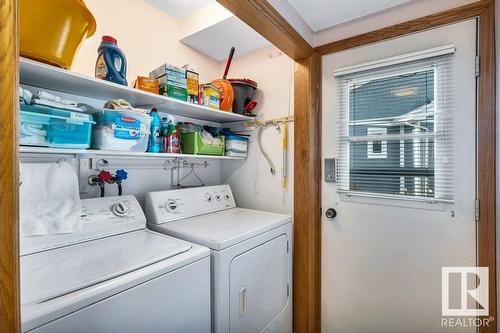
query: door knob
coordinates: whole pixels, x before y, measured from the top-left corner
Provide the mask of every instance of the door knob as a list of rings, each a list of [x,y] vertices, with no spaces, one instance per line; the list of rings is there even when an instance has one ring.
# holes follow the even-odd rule
[[[336,210],[332,208],[328,208],[325,213],[325,216],[330,219],[336,218],[337,214]]]

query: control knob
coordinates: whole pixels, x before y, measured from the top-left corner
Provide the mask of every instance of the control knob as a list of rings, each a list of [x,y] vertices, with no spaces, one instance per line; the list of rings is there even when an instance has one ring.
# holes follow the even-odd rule
[[[114,204],[113,205],[111,209],[111,210],[115,216],[122,217],[127,216],[128,212],[129,214],[129,209],[126,204],[122,201],[121,201]]]
[[[173,211],[172,212],[177,210],[178,206],[177,202],[174,200],[169,200],[168,202],[167,200],[166,206],[169,211]]]

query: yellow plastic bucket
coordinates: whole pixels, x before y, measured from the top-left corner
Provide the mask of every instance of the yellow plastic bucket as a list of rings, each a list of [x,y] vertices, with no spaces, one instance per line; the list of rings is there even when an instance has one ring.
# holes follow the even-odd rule
[[[67,69],[71,67],[75,55],[83,40],[93,35],[96,29],[96,22],[94,17],[81,0],[20,0],[20,55],[29,58],[61,67]]]

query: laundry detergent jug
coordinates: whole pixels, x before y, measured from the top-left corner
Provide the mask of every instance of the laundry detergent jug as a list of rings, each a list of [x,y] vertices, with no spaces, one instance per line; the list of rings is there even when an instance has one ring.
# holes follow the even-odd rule
[[[123,85],[127,85],[126,72],[127,64],[125,56],[121,49],[117,45],[117,40],[110,36],[103,36],[102,41],[98,49],[98,56],[95,68],[95,77],[101,79],[117,83]]]

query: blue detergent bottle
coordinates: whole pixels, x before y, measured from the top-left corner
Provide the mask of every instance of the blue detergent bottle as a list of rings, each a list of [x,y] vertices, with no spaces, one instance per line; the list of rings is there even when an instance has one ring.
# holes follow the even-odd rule
[[[160,135],[161,129],[161,120],[160,116],[159,116],[156,108],[153,108],[150,113],[151,119],[152,117],[151,128],[150,137],[149,139],[148,152],[157,153],[161,152],[161,139]]]
[[[117,83],[123,85],[128,85],[126,77],[127,62],[124,54],[120,48],[118,48],[116,39],[110,36],[103,36],[101,43],[98,49],[98,56],[95,68],[95,77],[101,79]]]

